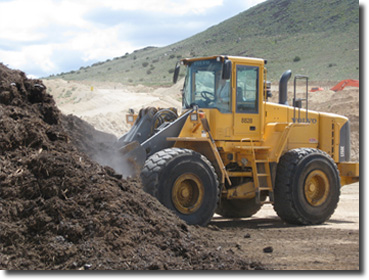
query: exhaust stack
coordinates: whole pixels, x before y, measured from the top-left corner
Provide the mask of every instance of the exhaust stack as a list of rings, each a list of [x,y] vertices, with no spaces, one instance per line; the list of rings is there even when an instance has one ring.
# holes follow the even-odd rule
[[[282,75],[280,79],[279,86],[279,104],[288,105],[287,96],[287,85],[292,73],[291,70],[286,70]]]

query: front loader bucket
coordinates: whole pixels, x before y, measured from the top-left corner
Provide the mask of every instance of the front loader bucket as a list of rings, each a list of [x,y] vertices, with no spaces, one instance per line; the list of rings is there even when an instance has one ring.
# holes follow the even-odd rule
[[[159,151],[173,146],[173,142],[167,140],[168,137],[177,137],[184,125],[190,113],[193,112],[193,109],[186,112],[178,118],[173,121],[169,123],[164,123],[154,132],[156,133],[141,143],[142,139],[138,139],[131,141],[126,141],[128,140],[137,138],[135,133],[141,134],[137,136],[142,136],[140,130],[134,130],[134,134],[130,131],[125,135],[129,135],[130,137],[123,136],[117,143],[119,152],[122,157],[122,166],[124,165],[130,171],[125,173],[125,174],[129,173],[131,177],[139,175],[144,165],[147,158],[155,153]]]
[[[127,163],[131,170],[131,176],[135,176],[139,174],[141,170],[144,165],[146,158],[146,152],[144,148],[142,147],[138,141],[133,141],[119,148],[119,152],[120,152],[122,156],[122,160]]]

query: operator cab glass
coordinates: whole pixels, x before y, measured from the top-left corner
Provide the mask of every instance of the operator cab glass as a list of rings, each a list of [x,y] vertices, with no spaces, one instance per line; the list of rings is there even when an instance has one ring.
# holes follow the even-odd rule
[[[215,108],[224,113],[231,112],[231,95],[230,80],[226,80],[222,79],[222,73],[223,63],[214,59],[194,61],[188,65],[186,78],[184,86],[183,99],[183,108],[190,108],[194,105],[198,105],[201,108]]]
[[[236,95],[236,113],[258,113],[258,87],[259,81],[258,76],[259,68],[257,67],[251,66],[237,65],[237,72],[236,76],[237,82],[236,81],[237,86]]]

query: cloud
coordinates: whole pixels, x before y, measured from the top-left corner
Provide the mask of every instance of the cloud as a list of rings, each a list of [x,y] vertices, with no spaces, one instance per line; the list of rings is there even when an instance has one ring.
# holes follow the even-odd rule
[[[11,0],[9,1],[0,1],[0,62],[7,64],[11,67],[20,69],[35,76],[42,76],[79,69],[82,66],[86,66],[96,62],[123,55],[128,52],[148,46],[164,46],[185,39],[245,10],[250,6],[265,0],[139,0],[131,1],[101,0]]]
[[[87,10],[76,1],[63,1],[41,0],[32,1],[24,0],[13,0],[15,1],[4,2],[0,2],[0,40],[23,41],[30,42],[42,39],[48,35],[41,31],[50,24],[62,26],[65,28],[75,27],[84,28],[88,27],[88,23],[83,19],[83,14]]]
[[[29,46],[25,46],[20,49],[15,51],[9,50],[0,50],[0,58],[6,57],[3,61],[6,65],[8,60],[11,64],[11,67],[23,70],[27,73],[36,76],[40,76],[44,73],[49,73],[55,69],[55,64],[50,58],[53,52],[53,45],[31,45]]]
[[[181,15],[189,14],[193,13],[198,14],[203,14],[210,8],[222,5],[223,0],[204,0],[200,1],[196,0],[175,0],[177,1],[169,0],[145,0],[125,1],[105,0],[104,5],[114,10],[133,11],[137,11],[137,10],[160,14]]]
[[[149,45],[162,46],[172,43],[185,38],[207,28],[209,23],[206,19],[202,19],[196,15],[192,14],[184,16],[179,16],[172,14],[158,14],[143,10],[132,11],[124,10],[114,10],[110,8],[105,8],[101,9],[97,9],[92,11],[86,16],[86,20],[105,27],[114,26],[119,27],[119,32],[117,32],[121,39],[128,40],[134,44],[140,46],[145,46]]]
[[[111,58],[115,56],[122,55],[125,50],[131,52],[136,48],[128,41],[124,41],[124,39],[121,39],[122,35],[122,26],[119,25],[103,29],[96,28],[92,28],[84,33],[73,36],[71,40],[66,44],[65,43],[65,48],[69,48],[71,50],[83,51],[82,60],[87,61]]]

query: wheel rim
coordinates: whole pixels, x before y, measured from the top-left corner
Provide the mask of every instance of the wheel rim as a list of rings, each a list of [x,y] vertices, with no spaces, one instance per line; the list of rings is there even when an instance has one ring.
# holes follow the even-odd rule
[[[177,178],[174,184],[172,191],[172,200],[174,205],[177,210],[183,214],[191,214],[198,210],[202,203],[204,195],[204,187],[201,180],[197,176],[193,174],[184,174]]]
[[[305,181],[304,192],[306,199],[310,205],[315,206],[319,206],[323,204],[326,200],[328,196],[330,188],[329,181],[327,176],[323,171],[317,170],[313,170],[307,177]]]

